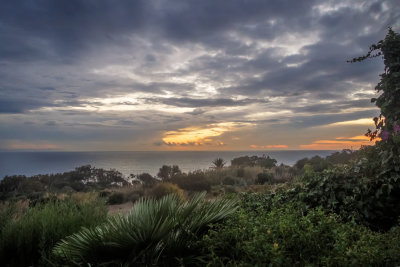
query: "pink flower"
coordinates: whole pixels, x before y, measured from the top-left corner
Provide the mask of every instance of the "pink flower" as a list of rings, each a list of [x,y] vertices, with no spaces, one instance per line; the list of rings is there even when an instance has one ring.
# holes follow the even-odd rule
[[[398,124],[394,126],[394,133],[396,133],[396,135],[399,131],[400,133],[400,124],[399,126]]]
[[[385,130],[381,132],[380,136],[383,141],[385,141],[389,139],[390,133],[390,132]]]

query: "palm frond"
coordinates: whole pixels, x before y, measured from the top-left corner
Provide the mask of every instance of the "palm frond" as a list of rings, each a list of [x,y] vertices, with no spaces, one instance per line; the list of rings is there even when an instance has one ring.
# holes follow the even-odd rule
[[[173,251],[184,250],[188,241],[194,236],[198,235],[205,229],[208,224],[217,222],[227,217],[236,210],[237,204],[235,200],[224,199],[211,202],[205,201],[205,192],[196,195],[188,201],[183,201],[178,195],[168,195],[158,200],[144,198],[136,202],[130,213],[125,217],[121,216],[111,217],[106,223],[91,229],[84,228],[79,232],[64,239],[54,248],[53,253],[67,262],[78,264],[88,263],[99,264],[111,262],[122,265],[134,263],[150,264],[155,261],[167,251]]]

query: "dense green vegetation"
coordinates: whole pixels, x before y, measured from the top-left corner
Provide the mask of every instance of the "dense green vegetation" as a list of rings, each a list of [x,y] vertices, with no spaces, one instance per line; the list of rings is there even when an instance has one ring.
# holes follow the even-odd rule
[[[374,232],[367,228],[356,224],[352,222],[344,223],[338,215],[325,211],[321,208],[315,208],[309,209],[297,202],[287,202],[283,204],[276,199],[272,199],[267,195],[246,194],[242,196],[241,208],[223,224],[214,225],[204,237],[196,244],[201,252],[199,258],[211,266],[317,266],[396,266],[400,261],[400,227],[395,227],[389,232],[384,233]]]
[[[89,227],[103,222],[107,217],[107,212],[104,203],[95,198],[84,201],[77,201],[71,198],[61,200],[54,199],[45,204],[38,204],[33,207],[24,207],[23,203],[9,203],[1,209],[0,216],[0,261],[3,266],[45,266],[50,265],[50,262],[54,262],[51,252],[55,244],[65,237],[79,230],[82,226]]]
[[[162,166],[157,178],[148,174],[132,175],[127,181],[117,172],[97,169],[85,166],[64,174],[35,176],[30,178],[22,176],[7,177],[0,182],[0,196],[3,201],[0,205],[0,262],[7,266],[86,266],[148,266],[152,265],[169,266],[185,265],[190,266],[368,266],[400,266],[400,86],[400,35],[390,30],[385,39],[372,47],[367,55],[352,61],[361,61],[375,56],[371,53],[377,49],[377,55],[383,55],[386,68],[377,87],[380,96],[373,100],[381,110],[382,115],[375,119],[376,130],[366,133],[373,139],[380,137],[375,146],[364,147],[357,151],[344,150],[323,158],[300,159],[293,167],[281,165],[269,157],[247,156],[234,159],[227,168],[223,159],[217,158],[209,170],[184,173],[176,166]],[[135,203],[129,215],[106,216],[105,201],[112,205],[130,201]],[[95,191],[92,193],[75,193],[80,191]],[[206,191],[200,195],[196,191]]]
[[[232,199],[223,199],[211,202],[204,201],[205,194],[197,194],[188,201],[184,201],[177,195],[169,195],[158,200],[142,199],[137,202],[127,217],[120,216],[112,217],[105,223],[93,228],[86,228],[81,231],[62,240],[54,249],[54,254],[65,262],[68,266],[89,264],[94,265],[107,263],[107,265],[120,266],[138,266],[159,264],[175,266],[179,263],[178,259],[191,254],[190,242],[200,237],[207,229],[209,224],[218,222],[235,212],[236,206],[236,201]]]

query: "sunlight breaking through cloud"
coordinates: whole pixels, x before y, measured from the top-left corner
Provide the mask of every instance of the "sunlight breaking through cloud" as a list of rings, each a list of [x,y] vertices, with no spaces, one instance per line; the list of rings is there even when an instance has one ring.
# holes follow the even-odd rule
[[[360,125],[373,126],[374,124],[372,118],[364,118],[360,119],[347,121],[337,122],[327,125],[328,126],[347,126],[352,125],[350,126],[356,125]]]
[[[225,144],[220,140],[215,140],[212,138],[218,137],[227,132],[235,131],[240,128],[253,125],[254,124],[248,123],[227,122],[223,123],[217,123],[204,126],[199,126],[183,128],[175,131],[168,131],[164,133],[164,137],[162,139],[163,143],[170,146],[194,146],[211,145],[224,146]]]

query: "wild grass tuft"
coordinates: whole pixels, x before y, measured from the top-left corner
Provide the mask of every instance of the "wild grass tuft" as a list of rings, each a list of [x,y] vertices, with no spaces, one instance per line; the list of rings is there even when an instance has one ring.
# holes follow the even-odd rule
[[[91,226],[96,225],[102,222],[106,219],[106,208],[103,202],[97,201],[88,202],[81,204],[70,199],[52,201],[45,204],[39,204],[28,209],[24,214],[17,218],[10,219],[3,225],[0,237],[0,262],[6,266],[28,266],[37,265],[44,266],[48,264],[51,257],[51,251],[54,245],[61,239],[79,230],[83,226]]]

